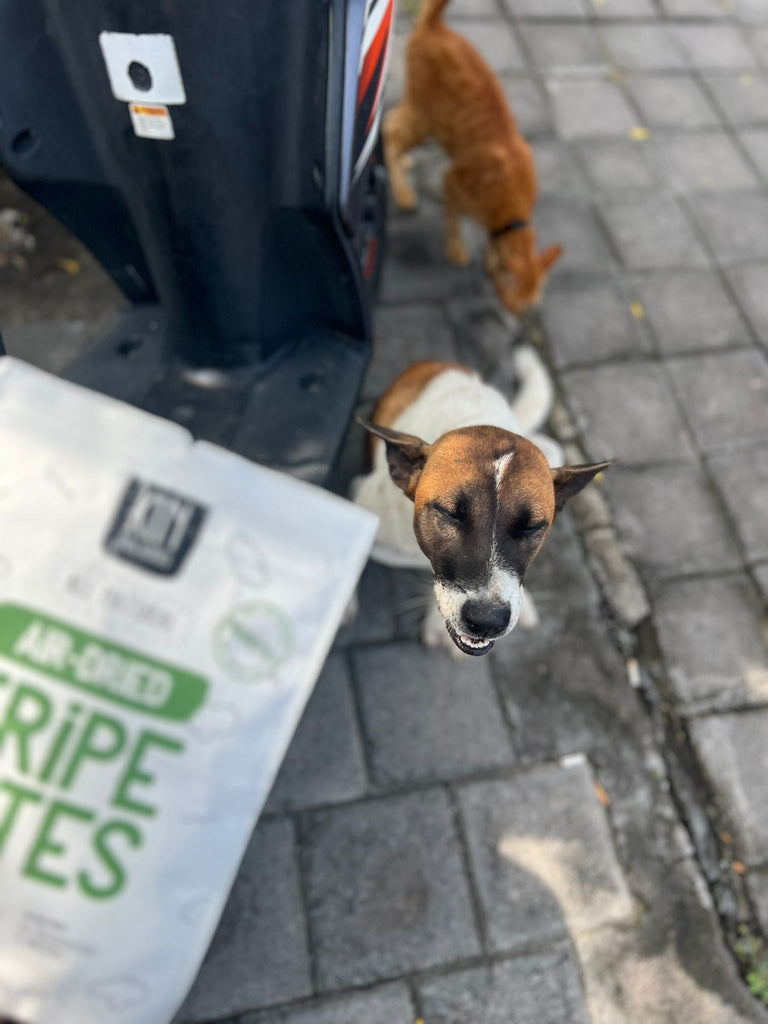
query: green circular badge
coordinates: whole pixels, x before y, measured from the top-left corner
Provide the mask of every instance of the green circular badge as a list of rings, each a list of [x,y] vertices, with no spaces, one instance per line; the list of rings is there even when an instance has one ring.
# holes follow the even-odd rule
[[[292,624],[288,616],[280,607],[264,600],[236,607],[216,625],[213,637],[213,651],[216,662],[228,674],[245,682],[256,682],[273,677],[293,653],[294,639]]]

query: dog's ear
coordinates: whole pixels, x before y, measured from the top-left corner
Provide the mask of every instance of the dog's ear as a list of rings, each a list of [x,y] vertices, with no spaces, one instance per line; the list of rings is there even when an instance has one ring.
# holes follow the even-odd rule
[[[563,247],[560,245],[552,245],[540,253],[539,256],[541,266],[544,271],[549,270],[554,263],[560,258],[563,252]]]
[[[561,467],[551,470],[553,486],[554,486],[556,511],[561,511],[566,501],[580,492],[598,473],[615,464],[615,460],[610,460],[599,463]]]
[[[384,428],[358,416],[358,421],[366,430],[385,441],[386,447],[386,455],[391,479],[412,501],[420,475],[431,446],[416,436]]]

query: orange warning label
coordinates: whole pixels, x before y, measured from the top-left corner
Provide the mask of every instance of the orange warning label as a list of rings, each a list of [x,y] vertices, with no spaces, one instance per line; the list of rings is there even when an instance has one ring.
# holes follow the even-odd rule
[[[172,120],[167,107],[163,105],[146,105],[130,103],[129,108],[132,124],[136,135],[142,137],[167,140],[175,138]]]

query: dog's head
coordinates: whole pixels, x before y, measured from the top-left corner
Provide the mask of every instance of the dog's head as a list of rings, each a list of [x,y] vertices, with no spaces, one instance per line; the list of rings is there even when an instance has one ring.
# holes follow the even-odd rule
[[[552,267],[562,254],[563,247],[555,244],[540,252],[536,248],[535,232],[527,227],[515,235],[505,235],[491,242],[486,255],[486,268],[501,302],[507,310],[517,316],[541,302],[548,275]]]
[[[414,530],[419,545],[433,567],[437,603],[451,637],[462,653],[483,655],[516,625],[522,600],[521,587],[526,571],[544,543],[557,511],[611,461],[551,470],[541,449],[524,437],[495,427],[483,426],[455,430],[442,435],[435,443],[362,421],[367,430],[384,440],[391,479],[414,503]]]

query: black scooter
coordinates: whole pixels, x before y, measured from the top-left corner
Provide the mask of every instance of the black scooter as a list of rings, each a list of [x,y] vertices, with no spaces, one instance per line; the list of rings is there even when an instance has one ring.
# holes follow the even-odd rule
[[[320,483],[326,481],[347,427],[370,352],[370,306],[381,263],[385,217],[384,174],[379,155],[378,130],[394,0],[205,0],[80,0],[75,6],[56,0],[0,0],[0,158],[15,182],[63,222],[97,257],[131,303],[112,330],[66,370],[65,377],[181,423],[193,433],[253,459]]]

